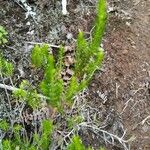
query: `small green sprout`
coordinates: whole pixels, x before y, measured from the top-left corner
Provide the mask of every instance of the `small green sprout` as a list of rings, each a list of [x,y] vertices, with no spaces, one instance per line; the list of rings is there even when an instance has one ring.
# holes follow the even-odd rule
[[[12,76],[14,68],[12,63],[10,63],[4,59],[1,55],[0,53],[0,74],[5,76],[8,77]]]
[[[41,102],[37,92],[29,82],[25,80],[23,80],[20,85],[18,90],[13,91],[14,98],[15,97],[19,99],[19,101],[25,101],[28,105],[32,107],[33,109],[41,107],[40,106],[40,104]]]
[[[72,141],[68,146],[66,150],[86,150],[86,149],[81,140],[79,136],[74,136],[72,139]]]
[[[6,37],[8,34],[5,30],[3,26],[0,25],[0,45],[3,45],[7,43],[8,41]]]
[[[6,120],[1,120],[0,123],[0,129],[6,132],[9,128],[9,125]]]

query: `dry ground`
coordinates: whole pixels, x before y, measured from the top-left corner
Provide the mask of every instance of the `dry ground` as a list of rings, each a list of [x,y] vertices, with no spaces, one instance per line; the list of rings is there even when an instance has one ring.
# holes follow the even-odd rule
[[[108,24],[106,35],[104,41],[104,47],[107,52],[105,62],[104,69],[100,77],[98,72],[96,75],[90,88],[91,90],[91,95],[92,99],[95,99],[97,103],[101,103],[98,96],[93,94],[98,90],[104,93],[107,98],[106,104],[114,107],[115,111],[121,118],[123,124],[129,136],[134,136],[135,138],[131,145],[131,149],[140,150],[146,150],[150,149],[150,128],[149,124],[150,110],[150,30],[149,26],[150,20],[150,1],[145,1],[140,0],[138,1],[132,1],[125,3],[122,0],[122,5],[120,2],[120,10],[126,12],[123,14],[118,16],[114,15],[115,13],[109,15],[109,19]]]

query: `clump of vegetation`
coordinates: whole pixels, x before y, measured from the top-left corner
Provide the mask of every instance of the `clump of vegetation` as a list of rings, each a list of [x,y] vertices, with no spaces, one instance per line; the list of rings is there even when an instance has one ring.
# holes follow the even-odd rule
[[[48,103],[55,107],[60,106],[61,102],[64,101],[70,102],[72,100],[73,96],[84,89],[88,84],[92,77],[95,70],[99,69],[100,66],[104,57],[104,53],[102,48],[100,48],[100,44],[103,35],[106,22],[106,5],[105,1],[101,0],[99,0],[97,10],[97,16],[96,18],[94,31],[92,35],[92,40],[87,42],[82,31],[79,32],[77,40],[77,44],[75,52],[75,65],[74,72],[75,72],[71,79],[70,83],[65,89],[64,86],[63,81],[61,77],[61,72],[63,68],[64,64],[63,63],[63,59],[64,51],[62,47],[59,50],[58,60],[55,60],[52,54],[49,55],[48,48],[47,44],[40,47],[37,44],[33,49],[31,58],[34,65],[39,68],[44,68],[45,73],[44,74],[44,78],[40,86],[42,93],[49,98]]]
[[[12,64],[13,63],[11,63],[4,59],[1,52],[0,53],[0,75],[2,79],[3,76],[8,77],[12,76],[14,68]],[[8,42],[7,38],[7,34],[8,34],[6,30],[5,30],[3,26],[0,25],[0,46],[2,46],[2,47]]]
[[[99,47],[104,33],[107,16],[106,9],[106,4],[105,0],[100,0],[98,1],[97,10],[97,14],[94,26],[94,30],[92,34],[92,38],[91,41],[88,42],[84,37],[84,33],[80,31],[78,35],[77,42],[77,46],[75,56],[76,63],[75,64],[75,70],[76,76],[77,76],[81,79],[90,80],[95,70],[99,68],[103,59],[104,55],[103,49]]]
[[[13,136],[12,138],[8,139],[4,139],[2,142],[2,147],[0,147],[4,150],[12,150],[16,149],[25,150],[48,150],[51,143],[52,137],[53,126],[51,121],[49,120],[43,120],[41,124],[41,127],[38,132],[31,134],[31,137],[25,136],[26,134],[22,132],[25,132],[23,127],[20,125],[14,125],[12,130]],[[9,124],[3,121],[2,123],[1,121],[1,125],[0,127],[3,127],[0,129],[7,131],[5,130],[9,129]],[[21,136],[22,135],[24,136]]]
[[[8,41],[6,36],[8,35],[8,34],[2,25],[1,27],[0,25],[0,45],[3,45],[7,43]]]
[[[81,140],[79,136],[75,136],[72,138],[72,142],[68,145],[67,150],[90,150],[90,148],[88,149],[86,149]]]
[[[2,56],[1,54],[0,57],[0,72],[1,76],[7,76],[5,77],[12,76],[14,68],[12,64],[12,63],[9,62],[5,60]]]
[[[43,96],[46,100],[47,104],[53,108],[57,108],[63,110],[63,105],[71,104],[75,95],[87,87],[95,71],[101,67],[102,61],[104,57],[104,52],[100,45],[104,31],[106,22],[106,0],[98,0],[97,15],[95,23],[95,27],[93,32],[91,41],[87,41],[84,37],[84,33],[81,31],[79,31],[75,53],[74,73],[68,85],[64,87],[64,82],[62,78],[61,73],[64,68],[64,48],[60,46],[59,53],[56,60],[53,55],[49,53],[49,47],[44,44],[41,46],[36,45],[32,50],[31,59],[33,66],[44,71],[44,76],[41,82],[38,87],[34,87],[27,81],[23,81],[18,89],[14,91],[14,95],[16,99],[19,99],[19,101],[24,101],[28,105],[35,109],[40,106],[40,97]],[[25,129],[19,124],[12,126],[12,132],[11,137],[2,140],[2,149],[5,150],[19,149],[24,150],[48,150],[50,146],[52,138],[53,130],[53,121],[43,120],[41,125],[39,131],[36,131],[29,136],[25,134]],[[0,72],[1,76],[11,76],[13,71],[13,64],[9,63],[4,59],[0,55]],[[87,148],[83,145],[81,140],[78,136],[74,136],[71,143],[67,146],[67,150],[86,150]],[[73,118],[76,120],[69,118],[68,117],[67,122],[68,128],[73,128],[74,124],[81,123],[83,118],[78,116]],[[0,26],[0,45],[7,43],[6,37],[7,33],[4,28]],[[0,127],[0,130],[7,132],[9,129],[7,121],[2,120]],[[42,95],[38,94],[40,91]],[[90,150],[90,148],[87,149]]]
[[[40,102],[41,104],[40,97],[38,95],[37,91],[28,81],[24,80],[23,80],[20,85],[18,90],[13,91],[13,96],[19,100],[17,101],[21,101],[19,102],[23,101],[27,103],[30,107],[34,109],[39,108],[41,107]]]

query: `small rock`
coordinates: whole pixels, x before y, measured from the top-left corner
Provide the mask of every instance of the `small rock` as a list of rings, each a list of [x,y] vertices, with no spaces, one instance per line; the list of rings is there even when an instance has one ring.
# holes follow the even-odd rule
[[[124,51],[121,53],[126,54],[128,53],[128,50],[122,50]]]
[[[126,25],[129,26],[132,24],[130,22],[126,22]]]
[[[74,73],[71,69],[67,68],[66,73],[72,76]]]
[[[73,38],[73,37],[72,33],[67,33],[66,37],[68,38],[66,39],[70,39],[69,40]]]
[[[25,24],[28,26],[32,25],[31,24],[29,21]]]

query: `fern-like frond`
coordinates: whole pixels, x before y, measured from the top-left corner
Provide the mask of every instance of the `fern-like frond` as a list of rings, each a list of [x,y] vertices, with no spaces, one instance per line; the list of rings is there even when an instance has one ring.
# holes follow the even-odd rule
[[[8,77],[12,76],[14,69],[13,64],[7,61],[3,58],[1,54],[0,55],[0,74],[5,76]]]
[[[71,143],[68,145],[67,150],[86,150],[86,149],[81,140],[79,136],[74,136],[72,139]]]
[[[88,60],[90,56],[90,50],[88,44],[89,43],[85,40],[83,32],[79,31],[78,37],[77,40],[77,44],[75,54],[75,74],[80,78],[81,75],[82,77],[84,70],[83,72],[84,68],[88,62]],[[81,68],[83,69],[81,72]]]
[[[61,103],[63,91],[64,87],[63,84],[63,80],[58,76],[56,75],[58,75],[57,68],[55,68],[54,61],[54,57],[51,55],[48,57],[47,64],[45,71],[44,78],[40,85],[40,87],[42,91],[45,96],[49,97],[48,103],[55,107],[59,106],[60,101]]]
[[[66,99],[69,103],[70,101],[77,92],[79,84],[78,86],[78,84],[77,77],[73,76],[71,79],[70,84],[67,89],[65,94],[66,98]]]
[[[47,62],[48,56],[49,56],[48,49],[49,48],[48,45],[44,44],[41,48],[39,45],[35,45],[32,51],[32,57],[31,55],[32,63],[32,64],[39,68],[41,67],[45,67],[45,66]]]
[[[93,49],[93,51],[97,51],[97,49],[100,45],[104,32],[106,24],[107,16],[106,4],[106,0],[99,0],[98,2],[97,9],[97,13],[95,22],[95,26],[92,36],[92,41],[90,45],[91,49]]]

